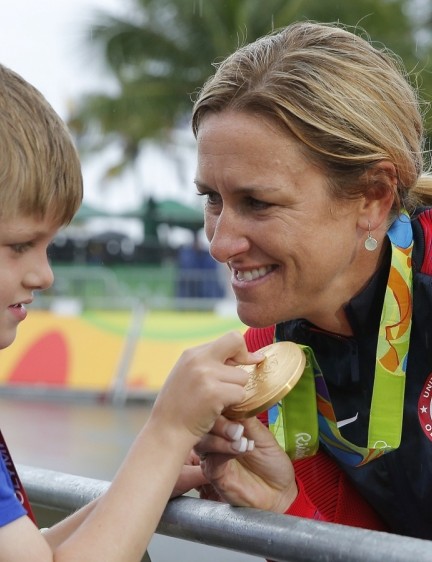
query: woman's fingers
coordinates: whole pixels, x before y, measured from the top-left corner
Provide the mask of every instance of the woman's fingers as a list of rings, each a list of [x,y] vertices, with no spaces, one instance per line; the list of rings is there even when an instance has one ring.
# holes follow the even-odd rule
[[[199,443],[194,448],[195,452],[200,456],[201,460],[209,453],[216,453],[226,455],[236,455],[240,453],[244,453],[254,449],[254,440],[244,436],[244,427],[241,423],[232,422],[223,416],[219,416],[214,425],[211,432],[203,436]]]
[[[237,440],[234,441],[225,439],[214,435],[208,434],[195,447],[195,451],[203,461],[209,453],[235,456],[242,453],[251,452],[255,446],[254,440],[247,438],[243,436]]]

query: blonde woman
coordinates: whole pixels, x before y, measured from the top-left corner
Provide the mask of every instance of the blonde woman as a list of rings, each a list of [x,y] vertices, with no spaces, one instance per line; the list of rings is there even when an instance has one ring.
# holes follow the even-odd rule
[[[431,200],[431,178],[424,169],[424,136],[419,100],[397,57],[339,25],[299,22],[242,47],[217,66],[216,71],[197,96],[193,112],[193,127],[199,151],[195,186],[205,201],[205,228],[212,256],[229,267],[240,319],[251,328],[245,335],[250,350],[275,341],[291,340],[300,345],[307,356],[307,368],[291,394],[261,417],[270,430],[256,419],[245,420],[246,436],[255,440],[255,450],[232,459],[219,422],[195,449],[206,456],[201,466],[212,485],[202,487],[202,496],[222,499],[234,504],[373,528],[385,528],[397,533],[432,539],[432,423],[430,401],[432,377],[432,210],[424,205]]]

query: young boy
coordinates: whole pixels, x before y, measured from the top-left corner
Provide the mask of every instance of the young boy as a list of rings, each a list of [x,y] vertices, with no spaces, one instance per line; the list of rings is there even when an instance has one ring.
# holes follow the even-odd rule
[[[169,376],[154,405],[150,418],[137,437],[131,449],[106,493],[52,528],[40,533],[15,493],[11,475],[12,459],[0,457],[0,562],[88,560],[110,562],[141,560],[170,495],[182,493],[205,482],[199,466],[182,467],[185,459],[198,440],[210,430],[225,407],[241,402],[248,374],[234,365],[256,363],[264,357],[247,352],[242,335],[231,333],[214,342],[185,351]],[[59,229],[69,223],[81,203],[82,195],[82,178],[78,157],[68,132],[62,121],[39,92],[14,72],[0,65],[0,350],[14,342],[18,325],[27,315],[25,306],[32,302],[34,292],[48,288],[54,279],[47,257],[47,249]],[[221,418],[234,451],[241,452],[254,447],[242,434],[242,426]]]

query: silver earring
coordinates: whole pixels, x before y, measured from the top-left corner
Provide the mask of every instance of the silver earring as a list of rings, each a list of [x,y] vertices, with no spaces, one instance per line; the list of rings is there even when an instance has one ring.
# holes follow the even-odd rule
[[[373,237],[372,237],[370,228],[370,224],[368,221],[368,234],[367,238],[364,243],[365,248],[369,251],[373,251],[377,249],[378,244],[377,240]]]

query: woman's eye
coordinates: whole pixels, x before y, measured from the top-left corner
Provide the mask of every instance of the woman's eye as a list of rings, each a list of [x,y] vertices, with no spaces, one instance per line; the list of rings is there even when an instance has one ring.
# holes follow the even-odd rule
[[[247,204],[251,209],[256,210],[264,210],[270,207],[272,205],[268,203],[251,197],[247,199]]]
[[[219,194],[215,192],[201,192],[197,194],[205,198],[205,204],[211,206],[215,206],[220,204],[221,200],[221,198]]]

